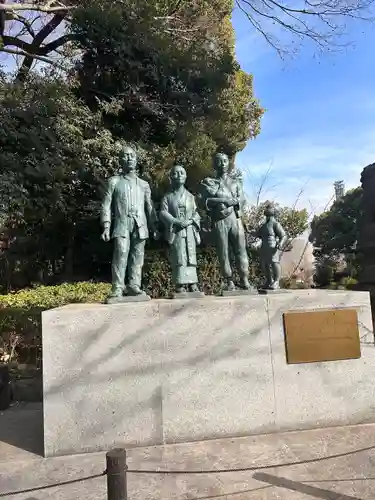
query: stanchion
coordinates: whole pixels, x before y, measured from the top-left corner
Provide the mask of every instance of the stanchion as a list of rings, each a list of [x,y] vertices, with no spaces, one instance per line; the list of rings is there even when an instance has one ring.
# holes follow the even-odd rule
[[[11,401],[11,393],[10,378],[9,367],[4,364],[0,364],[0,411],[8,409],[10,405]]]
[[[107,469],[107,500],[127,500],[127,475],[126,452],[124,449],[116,449],[107,453],[106,457]]]

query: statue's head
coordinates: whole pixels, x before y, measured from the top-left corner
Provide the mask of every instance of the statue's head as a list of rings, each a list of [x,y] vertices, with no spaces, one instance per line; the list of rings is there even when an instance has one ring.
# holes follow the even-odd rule
[[[216,172],[219,176],[224,174],[228,172],[229,166],[229,160],[228,156],[224,153],[217,153],[214,157],[214,168]]]
[[[136,151],[132,148],[128,146],[124,146],[121,150],[119,154],[119,162],[122,169],[125,173],[128,172],[132,172],[136,170],[137,164],[137,158]]]
[[[266,217],[268,219],[272,217],[275,217],[276,213],[276,210],[273,204],[269,203],[265,206],[264,214]]]
[[[169,174],[169,178],[172,186],[174,186],[179,187],[184,185],[186,181],[187,175],[185,168],[181,165],[176,164],[170,171]]]

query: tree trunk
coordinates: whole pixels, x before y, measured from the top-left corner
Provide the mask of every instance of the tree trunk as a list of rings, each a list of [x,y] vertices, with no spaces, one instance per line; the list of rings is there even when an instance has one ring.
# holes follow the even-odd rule
[[[65,254],[64,277],[67,281],[72,281],[74,277],[74,255],[75,233],[75,225],[74,223],[70,226],[67,238],[67,245]]]

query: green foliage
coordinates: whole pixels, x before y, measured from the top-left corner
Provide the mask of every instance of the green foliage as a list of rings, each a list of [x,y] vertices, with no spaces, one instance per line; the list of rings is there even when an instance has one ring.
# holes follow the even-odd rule
[[[358,188],[348,191],[343,197],[332,204],[331,208],[313,219],[311,226],[310,240],[314,246],[314,255],[316,259],[316,281],[319,286],[326,286],[333,278],[334,273],[340,268],[347,267],[349,273],[356,277],[358,270],[358,258],[355,251],[359,232],[359,222],[363,215],[362,201],[363,195],[362,188]]]
[[[280,281],[280,287],[284,289],[308,289],[310,288],[310,284],[306,282],[297,282],[295,278],[291,277],[293,278],[281,278]]]
[[[5,361],[9,355],[14,360],[35,365],[39,367],[41,362],[41,315],[42,311],[74,303],[102,303],[110,291],[110,284],[101,282],[80,282],[72,284],[66,283],[54,286],[39,286],[0,296],[0,359],[3,355]],[[145,259],[144,276],[144,288],[152,298],[167,298],[171,296],[173,289],[167,251],[166,249],[149,250]],[[198,274],[202,290],[208,295],[218,293],[221,285],[221,277],[216,252],[212,247],[203,247],[198,254]],[[249,251],[251,275],[252,282],[257,285],[257,279],[253,272],[254,256]]]
[[[65,271],[71,270],[71,253],[76,233],[87,221],[97,216],[101,182],[115,169],[112,161],[115,145],[110,133],[102,127],[100,113],[93,113],[76,98],[68,86],[57,80],[36,77],[24,88],[5,83],[0,90],[0,114],[2,125],[0,136],[0,178],[11,178],[13,182],[4,184],[8,189],[3,211],[9,216],[4,221],[7,237],[12,243],[6,257],[12,272],[28,272],[31,281],[37,280],[38,273],[49,266],[56,267],[63,260]]]
[[[0,115],[2,122],[0,137],[0,218],[9,247],[0,262],[0,282],[8,290],[38,283],[54,283],[58,280],[101,278],[109,267],[111,247],[100,242],[98,208],[103,180],[116,170],[116,138],[129,142],[138,150],[140,174],[150,181],[156,203],[167,186],[167,172],[175,161],[182,161],[188,169],[188,187],[194,191],[198,183],[210,171],[212,154],[219,148],[233,155],[244,147],[246,141],[259,133],[260,118],[263,111],[254,97],[251,76],[240,70],[235,58],[233,28],[229,17],[233,6],[232,0],[197,0],[189,3],[166,0],[155,2],[128,0],[85,0],[74,10],[67,29],[77,36],[80,53],[68,78],[30,73],[26,85],[16,85],[0,75]],[[167,16],[176,6],[179,14]]]
[[[83,57],[78,66],[80,93],[92,109],[103,108],[105,125],[117,136],[136,144],[147,153],[143,171],[156,187],[165,181],[166,172],[174,161],[183,161],[187,168],[191,187],[203,177],[211,166],[211,155],[219,148],[232,155],[244,147],[247,140],[258,135],[260,119],[263,112],[253,94],[252,77],[239,69],[234,52],[234,35],[229,15],[233,6],[232,0],[204,0],[178,3],[178,15],[165,17],[171,10],[172,2],[166,1],[153,3],[130,0],[92,0],[84,2],[74,13],[71,30],[79,39]]]
[[[5,295],[0,295],[0,357],[9,362],[17,360],[40,367],[41,359],[41,311],[73,303],[79,303],[102,302],[110,290],[110,285],[106,283],[88,283],[66,284],[58,286],[41,286]]]
[[[349,191],[340,199],[334,202],[329,210],[313,218],[311,226],[311,235],[310,240],[316,248],[316,252],[317,256],[321,255],[334,257],[343,254],[345,256],[353,252],[358,238],[358,222],[362,216],[362,199],[363,195],[362,188],[359,187]]]
[[[316,262],[315,266],[315,270],[314,281],[317,286],[322,288],[327,287],[333,282],[335,270],[337,269],[337,262],[329,258],[325,258],[320,256]]]
[[[96,303],[104,301],[105,297],[109,292],[111,286],[107,283],[82,282],[71,284],[66,283],[61,285],[53,286],[39,286],[32,289],[27,289],[14,293],[4,295],[0,295],[0,310],[10,309],[17,309],[27,311],[46,310],[59,307],[73,303]]]

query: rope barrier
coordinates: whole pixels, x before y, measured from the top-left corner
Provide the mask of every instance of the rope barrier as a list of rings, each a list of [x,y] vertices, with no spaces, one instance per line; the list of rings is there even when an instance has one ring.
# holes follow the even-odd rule
[[[190,470],[170,470],[148,469],[128,469],[126,466],[123,472],[136,474],[185,475],[207,474],[230,473],[256,471],[280,468],[314,463],[318,463],[323,461],[340,458],[359,453],[370,451],[375,449],[375,445],[372,446],[339,454],[291,462],[280,463],[268,465],[225,469],[212,469]],[[12,495],[25,494],[57,487],[65,486],[98,478],[106,476],[108,473],[106,469],[100,474],[93,475],[81,478],[39,487],[31,488],[12,492],[0,493],[0,499]],[[375,477],[362,478],[334,479],[299,481],[304,484],[313,483],[317,484],[322,483],[348,482],[361,481],[374,481]]]
[[[0,498],[3,498],[7,496],[22,494],[32,493],[38,491],[44,490],[57,487],[69,485],[90,480],[99,478],[104,476],[108,473],[105,471],[100,474],[93,475],[82,478],[49,485],[20,490],[14,492],[0,493]]]
[[[243,472],[263,470],[293,466],[302,465],[312,463],[318,463],[324,461],[343,457],[375,449],[374,444],[373,446],[338,454],[336,454],[324,457],[319,457],[312,459],[308,459],[299,461],[267,465],[261,466],[263,465],[248,467],[225,469],[190,470],[152,470],[146,469],[142,470],[136,469],[127,469],[126,473],[143,474],[169,474],[173,475],[186,474],[203,474],[228,473]]]

